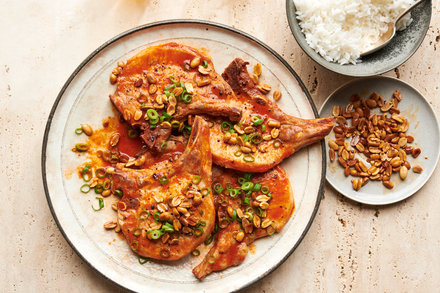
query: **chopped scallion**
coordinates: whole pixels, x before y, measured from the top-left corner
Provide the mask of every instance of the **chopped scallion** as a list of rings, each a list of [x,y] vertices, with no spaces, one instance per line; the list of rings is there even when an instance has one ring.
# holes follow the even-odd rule
[[[98,200],[98,208],[94,209],[96,208],[92,205],[92,208],[94,211],[98,211],[102,209],[103,207],[104,209],[104,202],[102,198],[98,197],[95,198]]]

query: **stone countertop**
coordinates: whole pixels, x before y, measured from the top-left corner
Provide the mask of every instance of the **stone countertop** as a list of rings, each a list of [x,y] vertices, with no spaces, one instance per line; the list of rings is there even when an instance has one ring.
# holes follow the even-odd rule
[[[93,0],[60,1],[38,0],[18,1],[4,0],[0,12],[0,57],[0,162],[0,193],[3,199],[0,209],[5,241],[0,242],[0,279],[2,292],[54,292],[70,290],[101,292],[117,292],[123,290],[103,278],[78,257],[62,236],[50,212],[44,193],[41,174],[41,147],[45,125],[52,105],[59,91],[72,72],[91,52],[113,36],[139,25],[167,19],[201,19],[225,24],[246,32],[265,42],[284,57],[304,82],[318,107],[332,91],[352,78],[333,73],[318,65],[305,55],[293,38],[286,19],[285,1],[279,0],[250,1],[242,0],[193,1],[173,0]],[[326,184],[325,191],[318,213],[308,233],[296,251],[272,274],[249,288],[246,292],[432,292],[439,289],[440,255],[440,203],[438,199],[439,167],[428,183],[412,197],[399,203],[382,207],[370,207],[347,200]],[[436,50],[440,45],[440,3],[436,0],[433,4],[431,25],[422,46],[407,62],[385,75],[396,77],[413,85],[427,98],[437,115],[440,116],[439,86],[440,56]]]

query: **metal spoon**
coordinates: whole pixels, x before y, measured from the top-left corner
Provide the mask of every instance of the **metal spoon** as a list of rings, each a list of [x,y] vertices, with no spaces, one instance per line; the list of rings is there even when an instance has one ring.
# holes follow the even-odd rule
[[[379,40],[368,49],[365,51],[360,53],[361,57],[372,53],[382,48],[388,44],[396,34],[396,25],[401,18],[405,15],[424,1],[425,0],[419,0],[415,2],[404,11],[400,14],[397,17],[393,22],[389,23],[388,24],[388,30],[381,36]]]

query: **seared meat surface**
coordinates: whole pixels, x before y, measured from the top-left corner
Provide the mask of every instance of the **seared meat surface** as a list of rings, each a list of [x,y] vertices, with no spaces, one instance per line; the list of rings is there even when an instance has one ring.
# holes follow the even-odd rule
[[[263,95],[252,80],[246,68],[248,63],[237,57],[227,68],[222,75],[235,92],[237,100],[241,102],[242,116],[238,124],[217,121],[211,129],[211,147],[214,163],[224,167],[247,172],[263,172],[277,165],[284,159],[290,156],[301,148],[321,140],[330,132],[334,124],[333,117],[316,119],[302,119],[288,115],[281,110],[274,101]]]
[[[125,120],[134,127],[139,127],[142,131],[141,136],[146,144],[151,150],[159,152],[162,144],[171,133],[171,124],[155,118],[153,110],[160,115],[164,112],[178,122],[186,120],[188,115],[205,114],[216,116],[223,116],[235,121],[239,120],[241,116],[241,110],[234,105],[235,97],[230,87],[214,69],[211,57],[191,47],[175,43],[168,43],[146,48],[128,60],[122,69],[118,74],[115,93],[110,96],[111,101],[123,115]]]
[[[211,189],[211,172],[212,162],[209,144],[209,128],[206,121],[196,116],[187,147],[181,156],[175,160],[163,161],[152,165],[145,169],[139,170],[117,167],[113,175],[113,187],[123,192],[123,197],[118,203],[118,218],[121,229],[130,247],[138,254],[144,257],[166,260],[175,260],[183,257],[192,251],[209,236],[214,227],[215,219],[214,201]]]
[[[213,168],[213,190],[219,190],[218,185],[225,187],[221,193],[214,192],[215,202],[217,210],[217,222],[219,227],[214,244],[203,261],[192,270],[197,278],[202,279],[214,271],[220,271],[232,266],[237,266],[243,262],[248,252],[248,246],[257,239],[281,231],[293,212],[295,206],[293,196],[287,175],[283,168],[278,166],[265,173],[254,174],[248,183],[241,184],[244,174],[239,172],[216,167]],[[236,194],[237,190],[247,189],[250,185],[250,192],[241,191]],[[260,185],[258,190],[256,184]]]

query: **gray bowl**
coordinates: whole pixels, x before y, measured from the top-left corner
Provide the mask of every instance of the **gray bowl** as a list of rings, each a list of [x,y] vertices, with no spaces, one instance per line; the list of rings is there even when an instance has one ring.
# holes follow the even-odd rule
[[[305,53],[316,62],[326,68],[337,73],[349,76],[361,77],[377,75],[387,72],[399,66],[411,57],[416,51],[421,44],[427,32],[430,22],[432,10],[432,0],[427,0],[412,11],[412,15],[413,21],[408,28],[403,31],[397,33],[391,42],[386,46],[377,52],[361,58],[363,62],[356,64],[350,64],[342,65],[338,63],[330,62],[326,60],[308,45],[296,18],[296,9],[293,0],[286,0],[286,11],[289,24],[292,32],[296,40]]]

